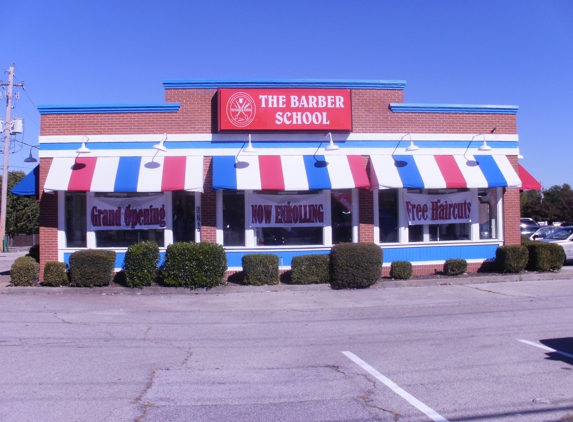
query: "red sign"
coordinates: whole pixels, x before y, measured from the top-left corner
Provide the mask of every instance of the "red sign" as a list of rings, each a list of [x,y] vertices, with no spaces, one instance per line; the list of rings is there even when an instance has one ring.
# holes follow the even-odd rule
[[[260,130],[279,130],[283,131],[312,130],[332,131],[336,130],[351,131],[352,127],[351,98],[349,89],[219,89],[219,130],[239,130],[243,131]]]

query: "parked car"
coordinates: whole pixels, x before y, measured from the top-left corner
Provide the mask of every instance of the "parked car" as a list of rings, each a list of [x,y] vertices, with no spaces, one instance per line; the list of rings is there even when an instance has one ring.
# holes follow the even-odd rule
[[[520,218],[520,225],[522,229],[528,226],[538,226],[539,228],[539,224],[536,221],[531,218]]]
[[[564,249],[566,256],[566,261],[573,260],[573,226],[568,226],[564,227],[559,227],[555,232],[543,239],[540,239],[541,242],[546,242],[555,243],[561,245]]]
[[[545,238],[561,228],[562,227],[556,226],[543,226],[539,228],[530,236],[531,241],[532,240],[540,240]]]
[[[521,236],[525,236],[529,237],[533,235],[540,227],[541,226],[533,225],[528,225],[526,226],[521,226]]]

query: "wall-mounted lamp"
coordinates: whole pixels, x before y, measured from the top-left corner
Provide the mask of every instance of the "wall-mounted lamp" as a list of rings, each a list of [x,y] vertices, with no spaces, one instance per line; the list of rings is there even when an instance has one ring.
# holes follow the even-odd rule
[[[76,153],[80,154],[87,153],[91,153],[91,151],[88,147],[87,149],[86,143],[89,141],[89,137],[85,136],[84,137],[84,142],[83,140],[80,148],[76,150]]]
[[[483,151],[481,152],[490,151],[493,149],[486,143],[485,135],[481,135],[484,137],[483,143],[478,149],[478,151]],[[479,134],[478,136],[480,136]]]
[[[328,146],[326,148],[325,146],[325,151],[335,151],[340,149],[340,147],[334,144],[331,132],[329,132],[328,135],[330,139],[330,142]]]
[[[25,160],[24,158],[24,162],[28,163],[32,163],[37,162],[37,158],[36,160],[32,155],[32,148],[34,147],[31,147],[30,149],[29,158],[28,156]]]
[[[242,150],[245,152],[252,153],[253,153],[257,151],[252,145],[251,136],[251,134],[249,134],[248,137],[248,146]]]
[[[410,133],[408,133],[401,138],[401,140],[407,136],[409,136],[410,140],[410,145],[407,147],[406,147],[405,151],[411,152],[416,151],[420,149],[417,145],[414,144]]]
[[[154,145],[153,148],[159,151],[166,152],[167,150],[168,149],[164,146],[164,142],[168,139],[168,137],[166,133],[163,136],[163,137],[159,144]]]

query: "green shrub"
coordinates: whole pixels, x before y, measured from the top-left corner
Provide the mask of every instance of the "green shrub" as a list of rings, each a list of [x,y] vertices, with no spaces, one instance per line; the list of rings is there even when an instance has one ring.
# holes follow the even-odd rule
[[[381,276],[383,257],[382,249],[375,243],[341,243],[333,246],[331,250],[331,286],[336,289],[349,288],[366,288],[374,284]]]
[[[463,259],[447,259],[444,264],[444,273],[449,276],[454,276],[462,274],[467,271],[467,261]]]
[[[69,279],[67,273],[67,267],[66,263],[54,261],[45,263],[44,272],[44,279],[41,285],[47,286],[51,286],[56,287],[65,286],[69,285]]]
[[[278,284],[280,279],[279,272],[279,256],[272,254],[249,254],[242,257],[242,264],[244,275],[244,283],[248,285]]]
[[[407,261],[393,261],[391,264],[390,273],[390,277],[394,279],[398,279],[405,280],[410,279],[413,273],[413,269],[411,263]]]
[[[330,256],[325,254],[320,255],[316,254],[311,255],[305,255],[293,257],[291,264],[291,284],[303,284],[326,283],[330,282]]]
[[[40,256],[40,246],[38,245],[33,245],[29,250],[28,254],[25,256],[27,256],[34,258],[39,264]]]
[[[206,242],[197,243],[189,242],[176,242],[167,247],[164,264],[160,270],[163,282],[169,286],[178,287],[201,288],[209,288],[224,283],[224,278],[227,267],[227,261],[226,254],[222,245]]]
[[[73,252],[69,258],[70,274],[70,285],[81,287],[108,286],[113,279],[116,256],[115,251],[95,249],[88,249]]]
[[[150,286],[155,279],[160,258],[159,248],[156,242],[152,241],[145,241],[140,243],[129,246],[125,255],[123,267],[125,274],[125,284],[129,287],[143,288],[145,286]]]
[[[39,265],[34,258],[27,256],[23,256],[16,259],[12,265],[10,272],[12,284],[14,286],[32,286],[37,284],[39,279]]]
[[[496,265],[500,273],[518,273],[525,270],[528,260],[528,250],[525,246],[517,245],[510,245],[506,246],[500,246],[496,251]]]
[[[565,260],[565,253],[563,247],[557,244],[542,242],[531,242],[526,245],[529,253],[529,258],[527,268],[530,271],[537,271],[541,272],[546,271],[557,271],[561,269]]]

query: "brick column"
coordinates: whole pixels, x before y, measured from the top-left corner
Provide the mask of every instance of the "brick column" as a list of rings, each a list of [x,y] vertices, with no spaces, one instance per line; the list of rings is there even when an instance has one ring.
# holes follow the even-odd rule
[[[372,191],[365,189],[359,189],[359,242],[374,242],[374,220],[373,197]],[[370,163],[369,156],[361,156],[368,175],[370,171]]]
[[[503,211],[504,219],[503,223],[504,237],[504,245],[517,245],[521,244],[520,225],[520,188],[505,188],[503,199]],[[519,174],[518,165],[518,160],[517,156],[509,156],[507,157],[517,174]]]
[[[39,232],[40,244],[40,281],[43,281],[44,269],[46,262],[54,261],[58,261],[58,199],[57,192],[50,194],[45,194],[43,191],[48,172],[52,163],[52,158],[40,158],[39,188],[40,216],[39,220],[40,224]]]
[[[216,243],[216,193],[212,188],[213,173],[212,164],[212,157],[204,157],[204,192],[201,198],[201,219],[202,223],[201,230],[201,237],[202,241],[206,241]]]

